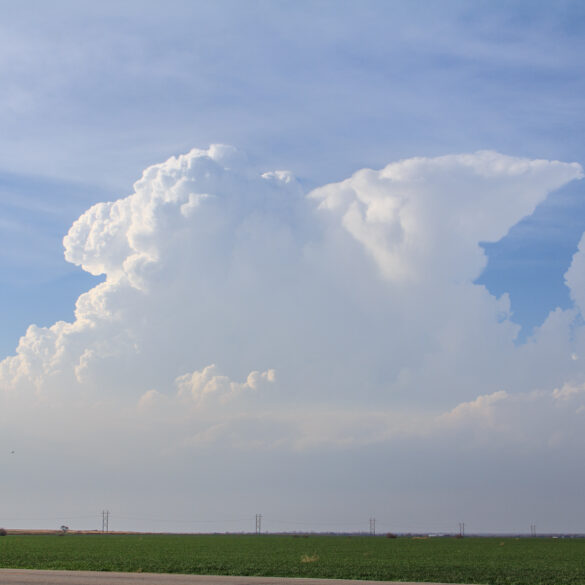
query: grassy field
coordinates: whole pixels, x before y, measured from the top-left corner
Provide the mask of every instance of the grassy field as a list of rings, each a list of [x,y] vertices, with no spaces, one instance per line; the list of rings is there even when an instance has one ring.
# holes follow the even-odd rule
[[[63,536],[55,535],[11,535],[0,537],[0,568],[19,568],[160,572],[179,573],[339,578],[409,581],[415,580],[440,582],[521,585],[585,585],[585,539],[437,538],[427,539],[333,536],[164,535],[86,535],[68,534]]]

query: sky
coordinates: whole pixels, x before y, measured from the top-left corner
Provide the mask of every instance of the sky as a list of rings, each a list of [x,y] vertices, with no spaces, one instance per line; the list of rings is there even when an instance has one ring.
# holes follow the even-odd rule
[[[458,532],[461,521],[469,532],[585,532],[582,496],[585,425],[585,184],[584,180],[585,10],[581,2],[264,1],[38,2],[3,3],[0,36],[0,522],[8,528],[101,528],[102,510],[110,510],[110,529],[196,532],[253,531],[259,513],[266,531],[367,531],[374,516],[378,532]]]

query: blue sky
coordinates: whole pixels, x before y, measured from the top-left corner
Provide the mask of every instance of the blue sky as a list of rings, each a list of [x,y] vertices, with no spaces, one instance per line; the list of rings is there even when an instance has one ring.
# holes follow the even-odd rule
[[[517,155],[573,161],[583,160],[582,8],[578,2],[548,4],[483,2],[401,3],[256,2],[249,5],[236,2],[151,4],[148,11],[131,2],[105,6],[59,2],[52,6],[29,2],[5,8],[2,136],[0,140],[3,235],[12,241],[10,257],[3,257],[3,314],[2,354],[9,354],[30,320],[43,325],[70,316],[71,301],[88,282],[60,259],[60,240],[73,220],[91,203],[126,195],[145,166],[197,146],[220,142],[238,145],[260,166],[291,169],[309,187],[337,179],[363,167],[379,168],[395,159],[488,149]],[[489,247],[491,262],[482,280],[495,292],[511,291],[516,318],[527,327],[541,323],[550,307],[568,303],[561,279],[581,232],[579,197],[583,187],[578,184],[498,245]],[[546,261],[545,272],[533,273],[528,266]],[[24,292],[19,285],[24,279],[31,284]]]
[[[305,194],[350,178],[360,168],[380,169],[399,160],[491,151],[522,159],[585,163],[585,7],[579,2],[25,2],[3,6],[0,26],[0,357],[12,356],[31,323],[48,330],[59,320],[72,322],[78,296],[116,278],[104,231],[82,214],[93,205],[124,199],[147,167],[210,144],[228,144],[239,150],[237,167],[257,174],[287,168],[296,177],[298,189]],[[467,356],[468,364],[487,367],[483,360],[493,351],[493,363],[510,375],[477,385],[480,391],[465,393],[474,376],[466,371],[454,380],[446,372],[441,391],[427,396],[421,388],[454,356],[441,355],[470,333],[437,334],[439,348],[433,358],[434,315],[421,310],[429,330],[421,321],[403,339],[422,355],[420,364],[405,356],[402,371],[380,348],[395,347],[369,305],[403,301],[393,280],[388,293],[377,281],[389,277],[378,249],[347,216],[341,221],[383,276],[361,275],[362,288],[346,284],[341,266],[355,270],[356,281],[366,261],[332,228],[316,227],[319,221],[300,204],[285,224],[292,240],[315,252],[313,271],[304,265],[296,277],[281,275],[293,288],[305,277],[313,285],[298,291],[307,311],[323,327],[312,332],[327,346],[334,337],[338,354],[353,350],[355,359],[325,379],[311,360],[301,368],[284,336],[281,355],[268,348],[250,348],[248,357],[263,363],[246,363],[233,346],[216,340],[225,319],[251,326],[254,304],[240,306],[238,298],[229,300],[242,311],[217,318],[192,315],[199,358],[177,357],[177,371],[153,372],[153,382],[128,383],[132,396],[143,398],[184,374],[206,372],[218,387],[244,392],[261,384],[245,382],[247,374],[277,369],[277,383],[260,376],[288,397],[295,386],[302,402],[311,394],[311,378],[328,387],[314,404],[354,404],[345,384],[358,379],[358,366],[369,369],[364,379],[364,404],[400,405],[410,411],[442,406],[453,418],[487,403],[477,396],[495,396],[493,404],[507,401],[495,393],[504,390],[512,396],[581,384],[580,373],[555,364],[543,388],[511,373],[543,339],[557,339],[549,313],[560,307],[557,320],[576,323],[574,299],[579,297],[578,263],[575,261],[572,298],[564,279],[585,228],[585,185],[553,168],[540,179],[549,186],[519,213],[507,211],[508,200],[483,200],[496,217],[501,206],[502,225],[477,225],[477,233],[498,234],[494,240],[479,242],[489,258],[484,270],[467,258],[465,270],[451,274],[447,252],[433,260],[457,281],[483,284],[491,294],[477,314],[504,314],[509,339],[520,353],[509,361],[499,353],[503,346],[487,335],[485,354]],[[111,301],[111,314],[127,315],[128,326],[91,343],[66,350],[78,356],[77,369],[106,347],[105,372],[126,350],[116,349],[125,334],[157,354],[126,313],[128,299]],[[224,265],[226,240],[214,239],[214,251],[190,284],[215,281],[212,266]],[[74,223],[104,239],[103,247],[90,250],[77,231],[70,244],[70,263],[64,258],[63,239]],[[465,177],[458,158],[452,178],[455,197],[474,197],[483,188]],[[447,289],[425,301],[439,313],[460,297]],[[248,191],[247,183],[230,178],[262,215],[272,206]],[[289,311],[287,325],[306,322],[285,304],[280,312],[265,288],[264,308],[273,306],[276,315]],[[31,384],[51,401],[48,364]],[[353,339],[342,343],[346,330],[335,316],[352,309]],[[182,324],[168,308],[152,319],[162,327]],[[294,256],[281,235],[272,234],[284,265]],[[229,174],[233,161],[225,153],[208,155]],[[178,302],[188,285],[179,278],[168,283]],[[161,259],[174,236],[155,236]],[[390,308],[383,310],[390,331],[401,321]],[[271,267],[274,259],[253,248],[238,249],[242,258],[253,249]],[[310,201],[322,201],[327,209],[337,210],[336,203],[324,195]],[[455,216],[449,192],[436,195]],[[223,292],[196,297],[209,299],[209,312]],[[428,461],[427,446],[412,455],[418,461]],[[421,166],[421,176],[435,177],[431,163]],[[537,186],[528,180],[517,192],[534,192]],[[324,292],[343,291],[327,305]],[[315,468],[315,452],[307,455],[307,470]],[[222,456],[232,461],[235,453],[222,445]],[[476,521],[489,529],[488,512]],[[157,315],[162,297],[148,305]],[[175,274],[176,264],[170,260],[165,274]],[[386,395],[377,388],[385,383],[393,388]],[[433,224],[429,233],[449,234]],[[385,450],[378,441],[368,454]],[[242,272],[232,278],[244,288]],[[362,205],[369,199],[355,187]],[[16,378],[2,379],[7,389]],[[331,498],[343,506],[342,494]]]

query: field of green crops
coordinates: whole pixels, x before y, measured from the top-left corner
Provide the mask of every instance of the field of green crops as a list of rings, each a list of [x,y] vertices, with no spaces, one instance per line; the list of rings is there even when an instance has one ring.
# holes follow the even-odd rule
[[[55,535],[11,535],[0,537],[0,568],[17,568],[160,572],[179,573],[338,578],[361,579],[521,585],[585,585],[585,539],[439,538],[426,539],[334,536],[216,535],[86,535],[68,534],[63,536]]]

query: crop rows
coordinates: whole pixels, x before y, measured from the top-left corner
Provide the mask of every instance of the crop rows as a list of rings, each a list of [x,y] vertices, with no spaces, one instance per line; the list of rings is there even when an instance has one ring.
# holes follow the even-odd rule
[[[552,539],[438,538],[421,540],[408,538],[388,539],[379,537],[242,535],[88,535],[68,534],[64,536],[52,535],[11,535],[0,538],[0,568],[19,568],[158,572],[179,573],[336,578],[494,584],[501,585],[585,585],[585,539]]]

